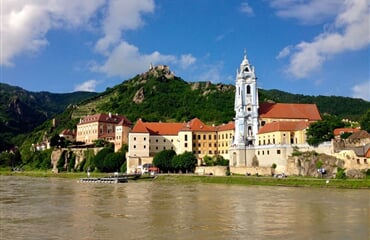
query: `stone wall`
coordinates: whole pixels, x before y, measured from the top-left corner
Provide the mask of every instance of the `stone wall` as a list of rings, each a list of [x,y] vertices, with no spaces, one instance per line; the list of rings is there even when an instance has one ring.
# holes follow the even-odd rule
[[[200,166],[195,168],[195,174],[202,175],[207,175],[222,176],[226,176],[227,166]]]

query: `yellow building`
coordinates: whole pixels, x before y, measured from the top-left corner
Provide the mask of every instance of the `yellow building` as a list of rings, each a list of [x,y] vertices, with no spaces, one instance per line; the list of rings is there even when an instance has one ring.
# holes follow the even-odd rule
[[[136,123],[129,135],[129,150],[127,154],[127,168],[129,172],[140,171],[143,165],[147,163],[151,163],[156,153],[165,150],[174,150],[178,154],[186,152],[192,152],[198,160],[198,165],[202,164],[202,158],[207,155],[210,156],[221,155],[227,159],[227,146],[229,146],[232,136],[232,131],[233,124],[229,123],[218,127],[207,125],[197,118],[193,118],[190,122],[183,123],[143,122],[140,118]]]
[[[259,109],[259,118],[260,126],[257,137],[258,139],[256,145],[266,145],[305,144],[306,142],[306,130],[311,122],[321,120],[320,114],[315,104],[301,104],[279,103],[262,103]]]
[[[86,144],[90,144],[99,139],[115,143],[115,151],[118,151],[123,145],[128,143],[128,134],[132,126],[132,124],[125,116],[106,114],[101,113],[101,114],[90,115],[85,117],[77,124],[76,142],[83,142]]]

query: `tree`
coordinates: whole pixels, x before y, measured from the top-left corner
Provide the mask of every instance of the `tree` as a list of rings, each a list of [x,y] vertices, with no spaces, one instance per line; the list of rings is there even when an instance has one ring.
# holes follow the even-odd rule
[[[370,109],[361,117],[360,122],[361,129],[366,131],[369,132],[370,132]]]
[[[307,136],[307,141],[309,145],[316,146],[326,141],[330,141],[334,136],[333,132],[335,128],[339,128],[344,127],[344,123],[338,117],[330,115],[323,115],[323,120],[312,123],[310,125],[308,129],[306,134]]]
[[[207,155],[203,157],[203,160],[206,166],[214,166],[215,164],[215,163],[212,157],[211,157]]]
[[[193,171],[197,163],[197,160],[193,153],[189,152],[185,152],[181,154],[173,157],[173,167],[174,167],[176,171],[180,171],[184,172],[189,171]]]
[[[153,165],[159,168],[160,170],[165,172],[174,170],[173,169],[172,160],[175,155],[176,157],[176,152],[173,150],[164,150],[162,151],[157,153],[154,157],[153,161]]]
[[[100,150],[93,159],[93,165],[101,171],[104,171],[104,167],[105,163],[104,164],[105,158],[108,154],[115,152],[110,148],[104,148]]]

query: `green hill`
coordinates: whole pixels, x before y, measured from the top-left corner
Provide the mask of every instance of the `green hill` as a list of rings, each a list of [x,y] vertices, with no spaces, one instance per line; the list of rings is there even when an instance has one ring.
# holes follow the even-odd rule
[[[10,146],[14,143],[13,138],[20,134],[25,134],[33,131],[38,126],[47,120],[63,112],[68,105],[80,103],[82,100],[96,95],[98,93],[84,92],[79,92],[58,94],[46,92],[31,92],[18,87],[11,86],[0,82],[0,151]]]
[[[38,141],[45,132],[49,135],[57,134],[64,128],[74,128],[80,118],[87,115],[101,112],[125,115],[133,122],[140,118],[146,121],[174,121],[183,122],[196,117],[209,124],[218,124],[233,120],[234,114],[234,103],[235,85],[213,84],[209,82],[188,82],[174,75],[167,66],[157,66],[149,71],[138,75],[99,94],[82,92],[63,94],[55,94],[44,92],[37,93],[31,92],[4,84],[0,84],[0,99],[1,103],[0,114],[0,135],[2,141],[16,138],[17,134],[24,133],[34,130],[33,134],[27,136],[27,141]],[[293,94],[277,90],[269,90],[259,89],[259,102],[271,101],[285,103],[316,103],[321,113],[327,113],[352,120],[358,120],[370,107],[370,102],[347,97],[327,96],[310,96],[299,94]],[[55,116],[57,125],[55,129],[49,120]],[[22,139],[11,141],[20,144]]]

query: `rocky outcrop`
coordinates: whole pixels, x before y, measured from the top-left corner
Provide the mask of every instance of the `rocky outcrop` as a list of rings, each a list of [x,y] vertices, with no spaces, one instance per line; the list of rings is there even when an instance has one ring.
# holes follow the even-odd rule
[[[142,86],[135,94],[133,99],[133,103],[134,102],[137,104],[139,104],[143,102],[145,98],[144,95],[144,89]]]
[[[298,156],[292,156],[288,158],[287,169],[290,174],[302,176],[309,176],[320,177],[321,175],[317,170],[319,160],[321,163],[321,168],[325,169],[326,173],[326,176],[330,177],[334,177],[338,167],[344,167],[344,161],[332,156],[324,154],[319,154],[315,152],[303,152]]]

